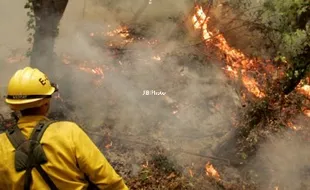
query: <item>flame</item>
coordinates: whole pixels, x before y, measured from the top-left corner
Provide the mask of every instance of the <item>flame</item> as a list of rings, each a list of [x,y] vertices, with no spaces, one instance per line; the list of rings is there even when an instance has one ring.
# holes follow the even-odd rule
[[[86,72],[95,74],[96,75],[100,75],[102,79],[104,76],[102,69],[99,67],[92,68],[84,66],[80,66],[79,69]]]
[[[113,143],[112,140],[109,144],[105,145],[106,150],[107,149],[110,149],[112,147]]]
[[[147,160],[145,164],[142,164],[143,169],[144,168],[148,168],[149,164],[149,162]]]
[[[190,176],[193,177],[194,176],[193,173],[192,169],[189,169],[188,171]]]
[[[119,37],[123,40],[121,42],[117,42],[121,44],[119,45],[124,45],[130,43],[134,41],[134,38],[132,37],[130,37],[130,35],[128,27],[124,26],[119,26],[119,27],[113,30],[105,32],[92,32],[88,35],[91,37],[96,37],[100,36],[109,37]],[[111,47],[115,46],[116,43],[108,42],[108,46]],[[110,28],[110,25],[107,26]]]
[[[105,32],[92,32],[88,35],[91,37],[94,37],[100,35],[106,36],[113,37],[118,35],[123,38],[127,38],[129,35],[129,31],[127,27],[121,26],[111,31]]]
[[[288,127],[292,129],[293,130],[297,131],[302,129],[302,127],[294,124],[290,121],[287,122]]]
[[[221,180],[220,177],[219,173],[217,171],[209,161],[205,166],[206,174],[208,176],[213,178],[217,181]]]
[[[308,109],[304,109],[306,110],[303,110],[304,115],[307,115],[305,116],[310,117],[310,110]]]
[[[192,18],[194,29],[198,30],[199,29],[202,33],[202,37],[206,44],[210,43],[212,38],[213,45],[219,49],[221,54],[225,56],[225,60],[227,64],[223,69],[226,70],[230,77],[235,79],[239,77],[239,74],[241,79],[247,90],[259,98],[265,97],[265,95],[260,88],[258,84],[252,76],[247,75],[246,71],[251,70],[255,67],[255,64],[259,62],[259,60],[253,59],[248,58],[245,54],[238,50],[230,46],[227,41],[222,34],[218,34],[214,35],[212,32],[208,31],[208,22],[210,18],[206,16],[201,6],[196,6],[196,11]],[[238,70],[241,71],[242,72],[238,72]]]
[[[192,17],[192,21],[195,29],[201,29],[202,31],[202,35],[204,40],[208,41],[211,38],[212,34],[212,33],[208,31],[207,25],[207,21],[208,23],[210,17],[207,17],[203,10],[201,6],[200,7],[196,7],[197,11],[195,15]]]
[[[115,30],[107,32],[105,35],[108,36],[112,37],[116,35],[118,35],[123,38],[125,38],[129,36],[129,31],[127,27],[122,27],[122,26],[120,27],[115,29]]]
[[[153,56],[152,59],[159,61],[161,60],[161,57],[157,55],[158,56]]]
[[[242,80],[244,84],[248,91],[249,91],[256,95],[257,97],[262,98],[266,95],[259,90],[258,85],[254,78],[249,78],[248,76],[244,75],[242,76]]]
[[[97,65],[99,64],[94,61],[79,61],[77,64],[77,61],[73,59],[72,58],[70,55],[62,54],[62,62],[67,65],[72,64],[72,65],[76,64],[75,67],[76,65],[78,69],[87,73],[93,74],[94,75],[98,77],[99,78],[94,79],[93,82],[96,86],[98,86],[102,83],[102,79],[104,79],[104,74],[103,67],[95,66],[90,66],[93,65]]]
[[[298,92],[308,97],[309,99],[310,97],[310,85],[306,85],[308,84],[301,86],[300,84],[296,89]]]

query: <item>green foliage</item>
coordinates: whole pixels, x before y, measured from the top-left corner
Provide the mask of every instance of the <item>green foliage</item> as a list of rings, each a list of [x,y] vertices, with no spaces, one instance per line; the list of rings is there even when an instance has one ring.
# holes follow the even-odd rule
[[[33,9],[33,6],[32,1],[34,0],[27,0],[27,1],[24,7],[26,9],[28,9],[27,14],[29,20],[28,20],[26,25],[27,29],[28,33],[29,32],[27,40],[28,43],[32,44],[33,40],[33,33],[34,35],[36,25],[35,24],[35,17]],[[33,49],[29,48],[26,54],[27,57],[30,57],[31,55],[32,50]]]
[[[260,16],[260,22],[268,28],[274,30],[268,31],[274,35],[273,39],[273,43],[276,43],[278,49],[277,51],[279,55],[284,55],[289,58],[294,57],[303,52],[306,46],[310,44],[310,37],[309,39],[310,32],[309,27],[309,23],[306,24],[306,28],[303,28],[302,24],[300,20],[303,15],[309,8],[310,3],[303,0],[266,0],[263,5],[262,9],[262,13]]]

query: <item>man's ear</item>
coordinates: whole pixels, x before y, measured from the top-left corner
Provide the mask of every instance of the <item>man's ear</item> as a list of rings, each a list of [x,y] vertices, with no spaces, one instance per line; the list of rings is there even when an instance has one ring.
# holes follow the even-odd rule
[[[41,109],[42,111],[47,113],[49,110],[50,106],[50,102],[47,102],[43,105],[42,105]]]

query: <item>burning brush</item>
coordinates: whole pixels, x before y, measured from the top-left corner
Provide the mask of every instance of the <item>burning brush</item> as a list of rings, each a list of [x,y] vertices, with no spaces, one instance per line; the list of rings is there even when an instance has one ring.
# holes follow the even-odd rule
[[[227,41],[222,34],[215,34],[208,29],[208,22],[210,18],[205,13],[201,6],[196,6],[196,11],[192,18],[193,25],[196,30],[200,30],[202,34],[202,37],[206,45],[212,45],[218,48],[220,55],[224,57],[227,64],[223,68],[230,78],[236,79],[240,79],[243,83],[247,90],[258,98],[262,98],[265,97],[265,92],[263,92],[262,88],[256,80],[250,74],[257,70],[262,65],[262,61],[257,59],[252,59],[248,58],[245,54],[238,50],[230,46]]]
[[[267,82],[273,81],[277,81],[285,76],[284,68],[276,65],[272,61],[268,60],[264,60],[257,58],[250,58],[241,51],[237,49],[230,46],[225,38],[222,34],[217,31],[215,32],[211,32],[208,26],[209,18],[201,6],[197,5],[195,8],[195,12],[192,18],[192,22],[194,29],[201,32],[201,36],[205,45],[210,47],[216,47],[218,51],[218,56],[225,60],[225,65],[221,68],[224,70],[228,77],[236,81],[240,81],[243,85],[245,91],[242,91],[242,102],[249,98],[254,97],[248,95],[255,95],[254,98],[259,99],[266,97],[267,91],[269,87]],[[310,85],[304,84],[299,84],[296,89],[298,93],[305,95],[310,100]],[[287,126],[294,130],[298,130],[301,128],[296,126],[291,122],[287,121]],[[306,116],[310,117],[310,109],[303,109],[302,111]],[[307,83],[309,84],[310,80],[308,79]]]

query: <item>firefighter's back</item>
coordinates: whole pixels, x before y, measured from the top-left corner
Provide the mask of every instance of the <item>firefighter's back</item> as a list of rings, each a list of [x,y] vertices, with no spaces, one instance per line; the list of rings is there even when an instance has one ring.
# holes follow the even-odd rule
[[[61,121],[53,123],[47,128],[41,140],[42,146],[47,158],[48,162],[42,165],[41,165],[58,188],[59,189],[73,189],[77,190],[87,188],[87,183],[84,177],[84,173],[79,169],[76,158],[74,135],[77,130],[80,130],[76,124],[72,122]],[[10,142],[5,133],[1,133],[0,136],[0,189],[7,190],[23,189],[24,185],[24,177],[25,171],[19,172],[15,172],[15,150],[13,146]],[[45,118],[42,116],[27,116],[21,118],[18,123],[18,126],[27,139],[28,139],[33,129],[40,120]],[[33,180],[32,189],[36,189],[40,190],[49,188],[36,169],[32,169]]]

